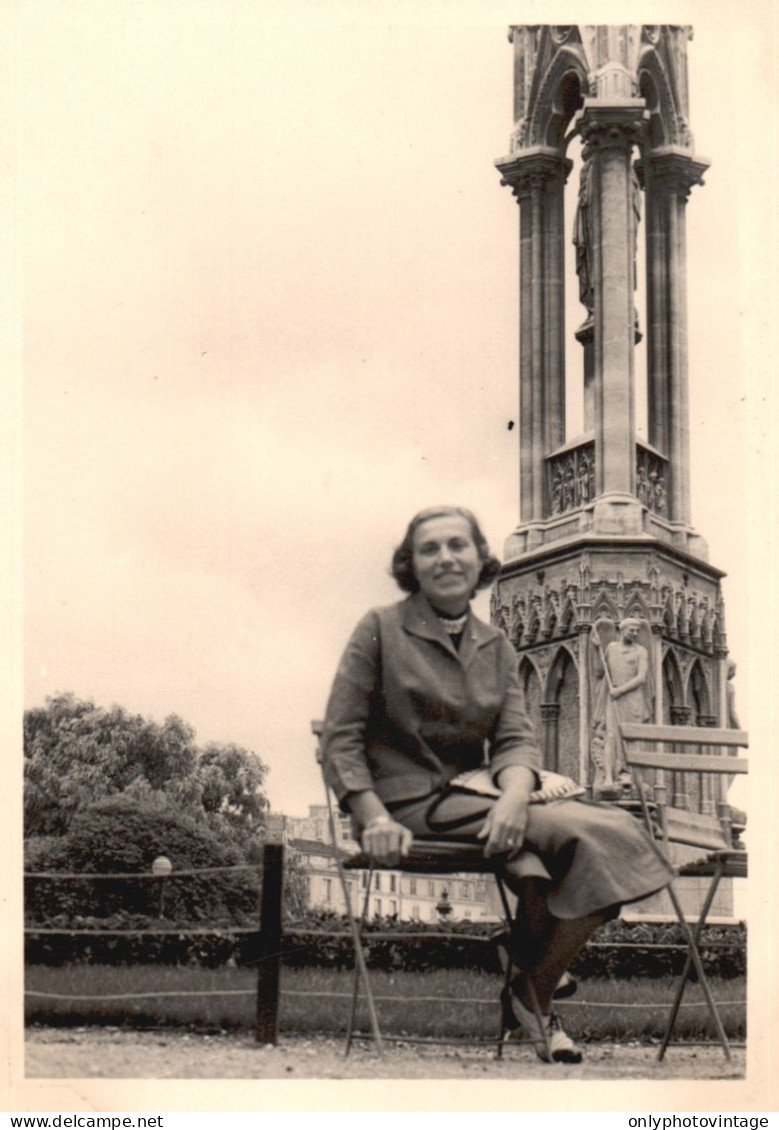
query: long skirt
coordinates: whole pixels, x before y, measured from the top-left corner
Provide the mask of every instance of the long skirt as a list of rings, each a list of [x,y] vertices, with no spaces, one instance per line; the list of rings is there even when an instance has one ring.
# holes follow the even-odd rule
[[[574,919],[608,909],[614,917],[622,905],[642,899],[668,885],[674,874],[654,845],[641,822],[634,815],[608,804],[572,799],[544,803],[530,803],[524,843],[521,849],[496,861],[496,866],[515,878],[535,877],[548,881],[547,903],[550,914],[560,919]],[[417,838],[449,839],[459,842],[475,842],[494,799],[459,787],[393,807],[393,817],[412,831]]]

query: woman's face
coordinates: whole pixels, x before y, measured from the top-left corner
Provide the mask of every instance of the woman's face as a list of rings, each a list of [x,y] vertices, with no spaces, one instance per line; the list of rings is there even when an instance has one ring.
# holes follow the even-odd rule
[[[415,530],[412,551],[412,560],[414,573],[423,594],[433,606],[454,616],[464,611],[480,576],[482,563],[467,519],[459,515],[448,515],[426,519]]]

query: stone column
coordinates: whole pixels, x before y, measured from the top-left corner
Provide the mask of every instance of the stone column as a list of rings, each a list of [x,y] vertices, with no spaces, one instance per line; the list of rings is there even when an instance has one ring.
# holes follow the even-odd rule
[[[729,724],[728,694],[727,689],[728,655],[727,650],[716,649],[715,653],[717,666],[717,691],[718,725],[722,728],[728,728]]]
[[[592,321],[588,320],[576,331],[574,336],[582,347],[584,356],[583,363],[583,429],[586,434],[594,431],[595,410],[594,405],[594,327]]]
[[[520,206],[520,518],[522,524],[543,519],[548,511],[545,458],[550,451],[563,442],[565,431],[564,298],[563,198],[565,181],[572,164],[555,149],[534,147],[511,159],[498,164],[503,184],[510,186]]]
[[[686,774],[677,772],[673,776],[673,794],[672,805],[677,808],[684,809],[690,808],[686,785]],[[671,724],[686,726],[691,723],[691,708],[687,706],[672,706],[670,710]]]
[[[714,774],[707,776],[699,774],[699,791],[700,797],[699,812],[708,815],[716,815],[718,803],[720,799],[718,786],[719,782]],[[696,724],[700,727],[717,727],[717,716],[713,714],[703,713],[697,715]],[[713,748],[709,747],[703,752],[711,753]]]
[[[666,238],[663,206],[644,163],[637,166],[645,187],[646,301],[647,337],[647,409],[649,442],[666,457],[670,455],[669,424],[666,376],[666,303],[667,285],[666,262]]]
[[[688,357],[686,286],[686,203],[691,187],[700,181],[708,163],[694,158],[686,151],[670,147],[652,152],[647,162],[647,287],[650,331],[648,345],[649,440],[670,459],[670,481],[667,498],[668,516],[671,520],[689,525],[691,521],[690,502]]]
[[[560,712],[560,703],[542,703],[540,707],[542,721],[544,726],[544,767],[553,771],[558,771],[558,724]]]
[[[573,162],[566,161],[561,169],[555,170],[545,181],[545,213],[546,217],[544,258],[546,266],[545,277],[545,332],[544,351],[546,359],[545,401],[544,410],[546,425],[546,446],[545,455],[565,442],[566,418],[565,351],[565,257],[564,234],[564,185]],[[545,513],[549,514],[549,500],[547,500]]]
[[[588,650],[590,642],[590,624],[580,618],[577,624],[578,642],[579,704],[579,783],[586,786],[590,786],[590,756],[589,752],[590,734],[590,719],[589,698],[590,694],[589,679],[589,661]],[[581,608],[578,612],[581,618]]]
[[[611,494],[633,495],[635,486],[634,337],[634,271],[635,219],[633,211],[632,148],[640,140],[644,116],[644,100],[624,99],[619,104],[605,105],[586,100],[580,130],[585,143],[584,159],[592,162],[595,366],[594,401],[596,457],[596,495]]]

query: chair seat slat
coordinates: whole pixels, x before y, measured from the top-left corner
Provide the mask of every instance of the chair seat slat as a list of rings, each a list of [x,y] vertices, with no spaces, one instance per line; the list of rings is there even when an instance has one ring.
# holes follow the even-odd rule
[[[632,749],[628,743],[625,748],[625,756],[629,765],[647,768],[654,768],[677,772],[696,772],[726,774],[746,774],[748,770],[748,758],[734,757],[720,755],[690,754],[659,752],[642,748]]]
[[[670,742],[680,744],[690,743],[698,745],[748,747],[748,735],[745,731],[733,729],[721,729],[706,727],[663,725],[657,725],[642,723],[622,723],[620,728],[623,739],[629,742],[637,740]]]

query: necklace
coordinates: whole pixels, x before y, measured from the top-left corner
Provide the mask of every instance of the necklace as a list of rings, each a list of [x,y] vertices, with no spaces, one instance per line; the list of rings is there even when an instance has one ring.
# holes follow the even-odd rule
[[[463,632],[468,616],[467,610],[463,615],[455,619],[441,616],[440,614],[436,614],[446,633],[450,635],[458,635]]]

